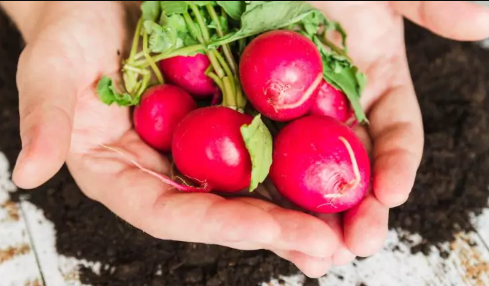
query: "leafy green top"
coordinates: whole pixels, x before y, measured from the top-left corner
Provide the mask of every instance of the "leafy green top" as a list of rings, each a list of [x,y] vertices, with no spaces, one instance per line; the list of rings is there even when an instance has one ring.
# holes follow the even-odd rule
[[[362,92],[366,85],[366,77],[352,62],[347,53],[347,45],[346,43],[347,37],[346,33],[340,24],[329,20],[319,11],[314,11],[297,24],[297,27],[302,34],[310,38],[317,46],[322,56],[323,62],[323,78],[334,87],[344,92],[348,99],[354,111],[356,117],[359,123],[367,123],[369,122],[360,103],[360,99]],[[326,33],[331,30],[337,31],[341,35],[343,48],[338,47],[327,39]],[[321,33],[321,27],[325,27]]]
[[[346,94],[355,112],[357,120],[362,124],[368,122],[359,100],[367,80],[347,55],[346,33],[339,23],[329,20],[320,12],[305,1],[144,1],[141,6],[142,15],[136,28],[129,57],[124,60],[122,69],[123,87],[116,88],[111,78],[104,76],[98,83],[97,92],[102,102],[109,105],[114,103],[120,106],[131,106],[139,104],[141,96],[151,85],[164,83],[164,79],[156,63],[161,60],[177,56],[190,56],[199,53],[207,55],[211,63],[206,73],[216,83],[222,94],[222,105],[244,112],[246,101],[239,79],[238,69],[239,57],[246,45],[255,37],[264,32],[280,29],[294,30],[306,36],[314,42],[322,56],[324,70],[323,78],[332,85]],[[253,167],[250,191],[254,190],[267,176],[272,162],[272,136],[258,113],[250,125],[241,127],[241,133],[251,157]],[[332,30],[337,31],[342,37],[342,47],[337,47],[327,39],[326,32]]]
[[[271,133],[261,119],[261,114],[257,114],[254,118],[251,124],[241,126],[241,133],[247,148],[250,154],[252,165],[251,183],[249,187],[250,192],[254,191],[260,183],[264,181],[268,175],[272,162],[273,141]]]
[[[105,76],[98,82],[97,88],[97,92],[102,102],[108,105],[115,103],[121,106],[129,106],[137,104],[137,99],[132,97],[131,95],[125,92],[120,94],[115,88],[112,81],[109,77]]]

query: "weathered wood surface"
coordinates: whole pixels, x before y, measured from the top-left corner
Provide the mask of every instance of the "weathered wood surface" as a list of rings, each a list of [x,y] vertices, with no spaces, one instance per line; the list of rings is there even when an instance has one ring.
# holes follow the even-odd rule
[[[475,229],[472,233],[461,233],[455,243],[445,245],[450,251],[450,256],[444,260],[435,248],[429,257],[421,254],[411,255],[407,243],[400,241],[400,233],[391,231],[382,251],[367,259],[343,266],[331,269],[327,276],[320,280],[322,286],[354,286],[363,285],[374,286],[433,285],[478,286],[489,285],[489,251],[487,247],[489,240],[489,208],[484,214],[473,218]],[[81,264],[91,267],[95,272],[102,267],[111,267],[107,265],[102,265],[96,261],[80,261],[57,254],[55,246],[55,230],[53,224],[44,217],[43,212],[29,202],[23,201],[17,205],[9,201],[9,192],[16,190],[9,179],[8,166],[5,157],[0,152],[0,286],[23,286],[27,285],[46,286],[83,286],[78,277],[77,266]],[[301,286],[304,276],[282,277],[288,286]],[[276,279],[262,285],[279,286]],[[414,243],[421,238],[412,235],[411,239]]]
[[[12,203],[9,198],[9,192],[15,191],[14,185],[9,181],[7,160],[1,152],[0,154],[0,285],[3,286],[42,286],[42,281],[41,274],[36,260],[35,251],[29,237],[30,232],[27,228],[25,221],[25,217],[19,204]]]

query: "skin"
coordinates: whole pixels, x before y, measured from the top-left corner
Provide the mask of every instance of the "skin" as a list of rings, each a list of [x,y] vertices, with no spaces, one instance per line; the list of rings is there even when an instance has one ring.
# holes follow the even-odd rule
[[[87,196],[102,203],[122,219],[157,238],[216,244],[243,250],[267,249],[292,262],[308,277],[323,276],[331,266],[348,263],[356,256],[368,256],[376,253],[383,244],[387,232],[389,208],[404,203],[411,190],[422,153],[423,143],[423,129],[420,112],[409,72],[403,38],[402,16],[406,16],[420,25],[438,34],[457,40],[479,40],[489,37],[489,9],[469,2],[342,2],[313,2],[316,6],[343,23],[349,37],[350,54],[370,80],[362,100],[371,121],[370,129],[355,128],[373,159],[373,182],[371,190],[363,202],[343,215],[310,215],[252,198],[225,199],[216,195],[178,193],[155,178],[140,171],[117,154],[99,146],[103,143],[120,148],[147,168],[164,173],[169,173],[169,162],[142,142],[131,128],[129,110],[103,104],[95,97],[95,83],[102,74],[115,75],[121,66],[117,50],[125,51],[133,31],[126,31],[126,20],[123,5],[133,5],[126,2],[102,2],[96,5],[82,2],[7,2],[0,3],[18,25],[27,43],[19,61],[18,76],[20,127],[23,148],[14,169],[13,180],[17,186],[26,189],[34,188],[49,180],[66,163],[79,186]]]

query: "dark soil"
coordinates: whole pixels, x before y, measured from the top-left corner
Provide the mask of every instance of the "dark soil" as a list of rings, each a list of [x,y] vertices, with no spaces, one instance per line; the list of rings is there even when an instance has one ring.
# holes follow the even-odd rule
[[[424,156],[415,186],[408,202],[391,211],[390,227],[420,234],[424,239],[423,243],[413,248],[414,252],[421,250],[426,252],[430,246],[452,240],[456,231],[472,229],[468,219],[470,213],[477,213],[486,205],[489,194],[487,190],[489,167],[489,120],[487,112],[489,105],[486,95],[489,85],[489,53],[472,44],[452,42],[435,36],[409,24],[407,39],[412,74],[424,117],[426,141]],[[37,205],[54,224],[57,232],[56,246],[60,254],[99,262],[112,267],[102,268],[101,275],[96,275],[89,269],[81,269],[81,280],[92,285],[117,285],[226,286],[255,285],[280,276],[298,273],[297,269],[291,264],[266,251],[253,251],[245,252],[214,246],[157,240],[125,223],[100,204],[90,200],[82,194],[64,167],[57,175],[46,184],[34,191],[29,191],[30,201]],[[22,45],[20,38],[15,29],[0,14],[0,151],[6,154],[12,166],[20,149],[17,92],[15,84],[16,65]],[[309,279],[306,285],[317,285],[317,280]]]
[[[430,246],[452,240],[459,230],[469,231],[473,228],[469,222],[469,214],[479,214],[483,208],[487,207],[489,180],[487,176],[489,169],[489,99],[487,95],[489,88],[489,50],[484,50],[475,44],[454,42],[439,38],[425,31],[409,26],[406,38],[411,72],[423,116],[425,135],[425,145],[423,158],[413,190],[408,201],[400,207],[393,209],[390,215],[390,228],[396,228],[419,234],[425,239],[422,243],[412,248],[412,252],[428,253]]]

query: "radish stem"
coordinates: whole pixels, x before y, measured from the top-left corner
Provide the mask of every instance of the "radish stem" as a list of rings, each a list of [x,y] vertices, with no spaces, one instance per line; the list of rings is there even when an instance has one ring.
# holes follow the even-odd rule
[[[224,35],[222,28],[220,24],[218,16],[213,6],[207,3],[206,7],[212,19],[216,25],[216,27],[217,33],[219,37],[223,37]],[[225,56],[234,75],[237,75],[237,65],[232,55],[230,48],[228,44],[224,44],[223,47]],[[223,11],[223,16],[226,17],[226,15]]]
[[[184,15],[184,19],[186,23],[189,28],[191,33],[199,42],[199,43],[204,44],[204,40],[201,35],[198,31],[196,26],[188,12],[186,12],[182,15]]]
[[[141,75],[145,75],[149,73],[149,71],[148,70],[144,70],[137,67],[135,67],[127,64],[125,65],[124,65],[123,69],[127,71],[131,71]]]
[[[139,45],[139,41],[140,33],[142,25],[143,20],[141,19],[140,19],[137,24],[136,29],[134,35],[133,41],[130,53],[129,61],[133,61],[137,51]]]
[[[200,51],[205,50],[205,46],[203,44],[199,44],[197,45],[190,46],[183,48],[182,48],[168,52],[165,52],[151,58],[154,62],[158,62],[165,59],[180,55],[185,55],[194,53]],[[134,65],[143,68],[144,68],[150,65],[149,64],[146,60],[142,60],[140,61],[134,62]]]
[[[207,72],[206,75],[212,79],[214,80],[214,81],[218,86],[222,91],[224,88],[224,86],[222,81],[215,73],[211,72]]]
[[[224,91],[223,98],[224,98],[226,103],[225,106],[226,106],[237,109],[237,105],[236,98],[234,95],[232,83],[229,77],[224,77],[223,79],[224,87],[225,93]]]
[[[209,32],[205,24],[202,16],[198,8],[195,4],[189,4],[189,6],[194,13],[198,24],[200,27],[202,34],[204,43],[206,43],[208,42],[210,38],[209,36]]]
[[[148,48],[148,35],[145,31],[144,33],[143,38],[143,49],[144,55],[146,59],[149,63],[155,74],[159,83],[162,84],[164,83],[164,80],[162,75],[160,71],[156,65],[155,62],[152,61],[147,48]]]

